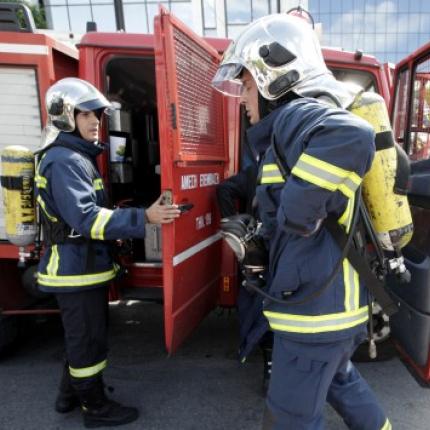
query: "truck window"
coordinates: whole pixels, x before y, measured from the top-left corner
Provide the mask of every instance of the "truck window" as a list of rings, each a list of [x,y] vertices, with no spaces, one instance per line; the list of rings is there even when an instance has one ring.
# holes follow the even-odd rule
[[[413,77],[413,84],[412,105],[410,127],[410,136],[409,155],[412,160],[419,160],[428,159],[430,154],[430,58],[427,57],[419,62],[416,67]]]
[[[340,81],[345,82],[351,82],[362,87],[366,91],[373,92],[377,92],[375,81],[373,76],[371,73],[363,71],[347,69],[342,69],[330,68],[335,78]]]
[[[407,113],[407,98],[409,75],[409,69],[407,68],[399,73],[398,77],[397,90],[395,99],[393,121],[393,130],[396,141],[403,147],[405,143],[405,130]]]

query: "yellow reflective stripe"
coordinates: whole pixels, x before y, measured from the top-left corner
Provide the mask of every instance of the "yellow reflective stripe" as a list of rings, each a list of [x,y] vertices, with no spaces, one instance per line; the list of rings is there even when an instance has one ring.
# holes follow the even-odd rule
[[[49,273],[45,274],[39,272],[37,275],[39,284],[52,287],[76,287],[93,285],[109,281],[116,276],[117,268],[110,269],[111,270],[99,273],[88,274],[78,275],[53,275]]]
[[[274,164],[267,164],[263,165],[263,172],[268,172],[275,171],[279,172],[279,169],[277,165],[277,164],[272,163]]]
[[[368,317],[368,313],[367,306],[365,306],[353,311],[323,315],[307,316],[281,313],[269,311],[264,311],[264,314],[268,320],[271,328],[275,330],[281,331],[310,334],[337,331],[348,329],[367,321]]]
[[[43,200],[39,194],[36,199],[36,200],[49,220],[53,222],[57,222],[59,220],[54,216],[49,214],[46,208],[45,202]]]
[[[47,184],[47,179],[44,177],[37,174],[35,176],[35,182],[38,188],[46,188]]]
[[[347,230],[348,226],[348,219],[350,218],[351,206],[351,199],[348,199],[345,211],[343,213],[339,219],[338,218],[338,223],[344,225]]]
[[[101,208],[92,226],[90,234],[92,239],[99,240],[103,240],[104,238],[104,231],[105,227],[113,213],[113,211],[105,208]]]
[[[277,165],[272,163],[273,164],[269,164],[263,165],[262,172],[261,180],[260,182],[261,184],[265,184],[284,183],[285,181]]]
[[[357,309],[359,305],[359,282],[358,273],[354,269],[347,259],[343,259],[343,270],[345,291],[345,295],[344,304],[346,312],[353,311]]]
[[[283,183],[285,182],[282,176],[275,176],[273,177],[262,177],[260,183],[263,184]]]
[[[107,364],[107,360],[103,360],[102,362],[96,364],[96,365],[84,368],[73,368],[69,365],[69,371],[71,376],[77,378],[86,378],[91,377],[96,375],[106,368]]]
[[[100,178],[98,178],[93,180],[93,186],[96,191],[99,190],[103,190],[104,186],[103,184],[103,180]]]
[[[318,186],[333,192],[339,190],[346,196],[350,198],[354,195],[355,191],[361,183],[361,178],[354,172],[345,170],[304,153],[303,153],[292,170],[292,174]]]
[[[344,225],[347,234],[349,232],[351,225],[354,211],[355,199],[355,195],[352,196],[352,197],[348,199],[345,211],[343,213],[339,219],[338,218],[338,223]]]
[[[59,257],[57,245],[52,245],[50,258],[47,267],[47,274],[55,276],[58,270],[59,262]]]
[[[392,430],[392,426],[390,422],[387,418],[382,428],[380,429],[383,430]]]

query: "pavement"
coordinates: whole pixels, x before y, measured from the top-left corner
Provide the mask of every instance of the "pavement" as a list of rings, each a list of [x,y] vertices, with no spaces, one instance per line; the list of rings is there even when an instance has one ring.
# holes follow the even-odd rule
[[[109,366],[105,373],[105,381],[115,389],[111,396],[116,400],[139,407],[141,414],[140,420],[120,428],[126,430],[138,429],[157,430],[195,430],[199,429],[218,430],[260,430],[264,401],[262,386],[262,358],[259,351],[255,352],[243,366],[239,364],[236,357],[238,325],[236,312],[216,309],[212,312],[175,355],[168,357],[164,351],[162,306],[154,303],[128,302],[111,306]],[[62,365],[63,347],[61,324],[58,317],[51,316],[30,322],[17,344],[0,356],[0,430],[32,430],[83,429],[79,410],[62,415],[55,412],[53,406]],[[383,362],[357,363],[357,367],[373,388],[396,430],[428,430],[430,426],[430,390],[422,387],[412,378],[397,356]],[[347,427],[328,405],[326,411],[326,430],[343,430]]]

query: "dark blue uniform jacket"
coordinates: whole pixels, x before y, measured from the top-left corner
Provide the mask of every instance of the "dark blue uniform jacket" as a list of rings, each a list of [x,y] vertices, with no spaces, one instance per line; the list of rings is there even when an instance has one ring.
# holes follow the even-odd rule
[[[291,302],[305,299],[318,290],[329,277],[342,252],[322,223],[328,214],[334,214],[347,232],[351,222],[356,192],[364,175],[370,167],[374,154],[374,132],[369,124],[345,110],[331,108],[313,99],[301,98],[279,108],[271,114],[277,116],[268,135],[274,137],[291,173],[286,181],[282,178],[273,151],[269,147],[260,166],[257,194],[259,212],[264,228],[264,236],[269,243],[270,253],[269,281],[270,293],[279,298],[285,298]],[[364,329],[367,319],[367,293],[359,279],[359,275],[345,258],[333,283],[322,294],[299,305],[278,304],[272,301],[266,301],[264,314],[268,319],[272,330],[299,341],[331,341],[349,337]],[[248,136],[254,132],[250,129]]]
[[[70,227],[71,236],[81,236],[76,240],[68,240],[64,243],[52,244],[46,247],[39,265],[38,282],[41,290],[51,292],[80,291],[105,285],[116,276],[117,267],[113,262],[108,241],[136,237],[143,238],[145,234],[145,218],[143,209],[131,208],[110,210],[106,208],[107,203],[102,180],[96,165],[96,156],[102,152],[102,147],[79,138],[72,134],[62,132],[54,143],[65,146],[54,146],[45,152],[37,168],[36,175],[36,197],[44,217],[52,224],[63,222]]]

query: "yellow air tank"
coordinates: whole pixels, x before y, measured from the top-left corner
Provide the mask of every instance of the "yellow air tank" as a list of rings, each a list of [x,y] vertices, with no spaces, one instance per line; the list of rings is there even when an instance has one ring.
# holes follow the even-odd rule
[[[407,184],[410,172],[407,155],[399,145],[395,143],[384,99],[379,94],[366,92],[359,95],[349,110],[353,113],[370,123],[374,127],[376,152],[371,168],[364,178],[363,183],[363,198],[371,218],[375,230],[383,248],[388,251],[399,250],[411,240],[413,232],[413,225],[411,213],[407,197]]]
[[[29,245],[34,242],[37,230],[34,194],[34,156],[32,152],[24,147],[15,145],[4,148],[1,154],[1,182],[3,197],[5,219],[6,237],[13,244],[22,247]]]

